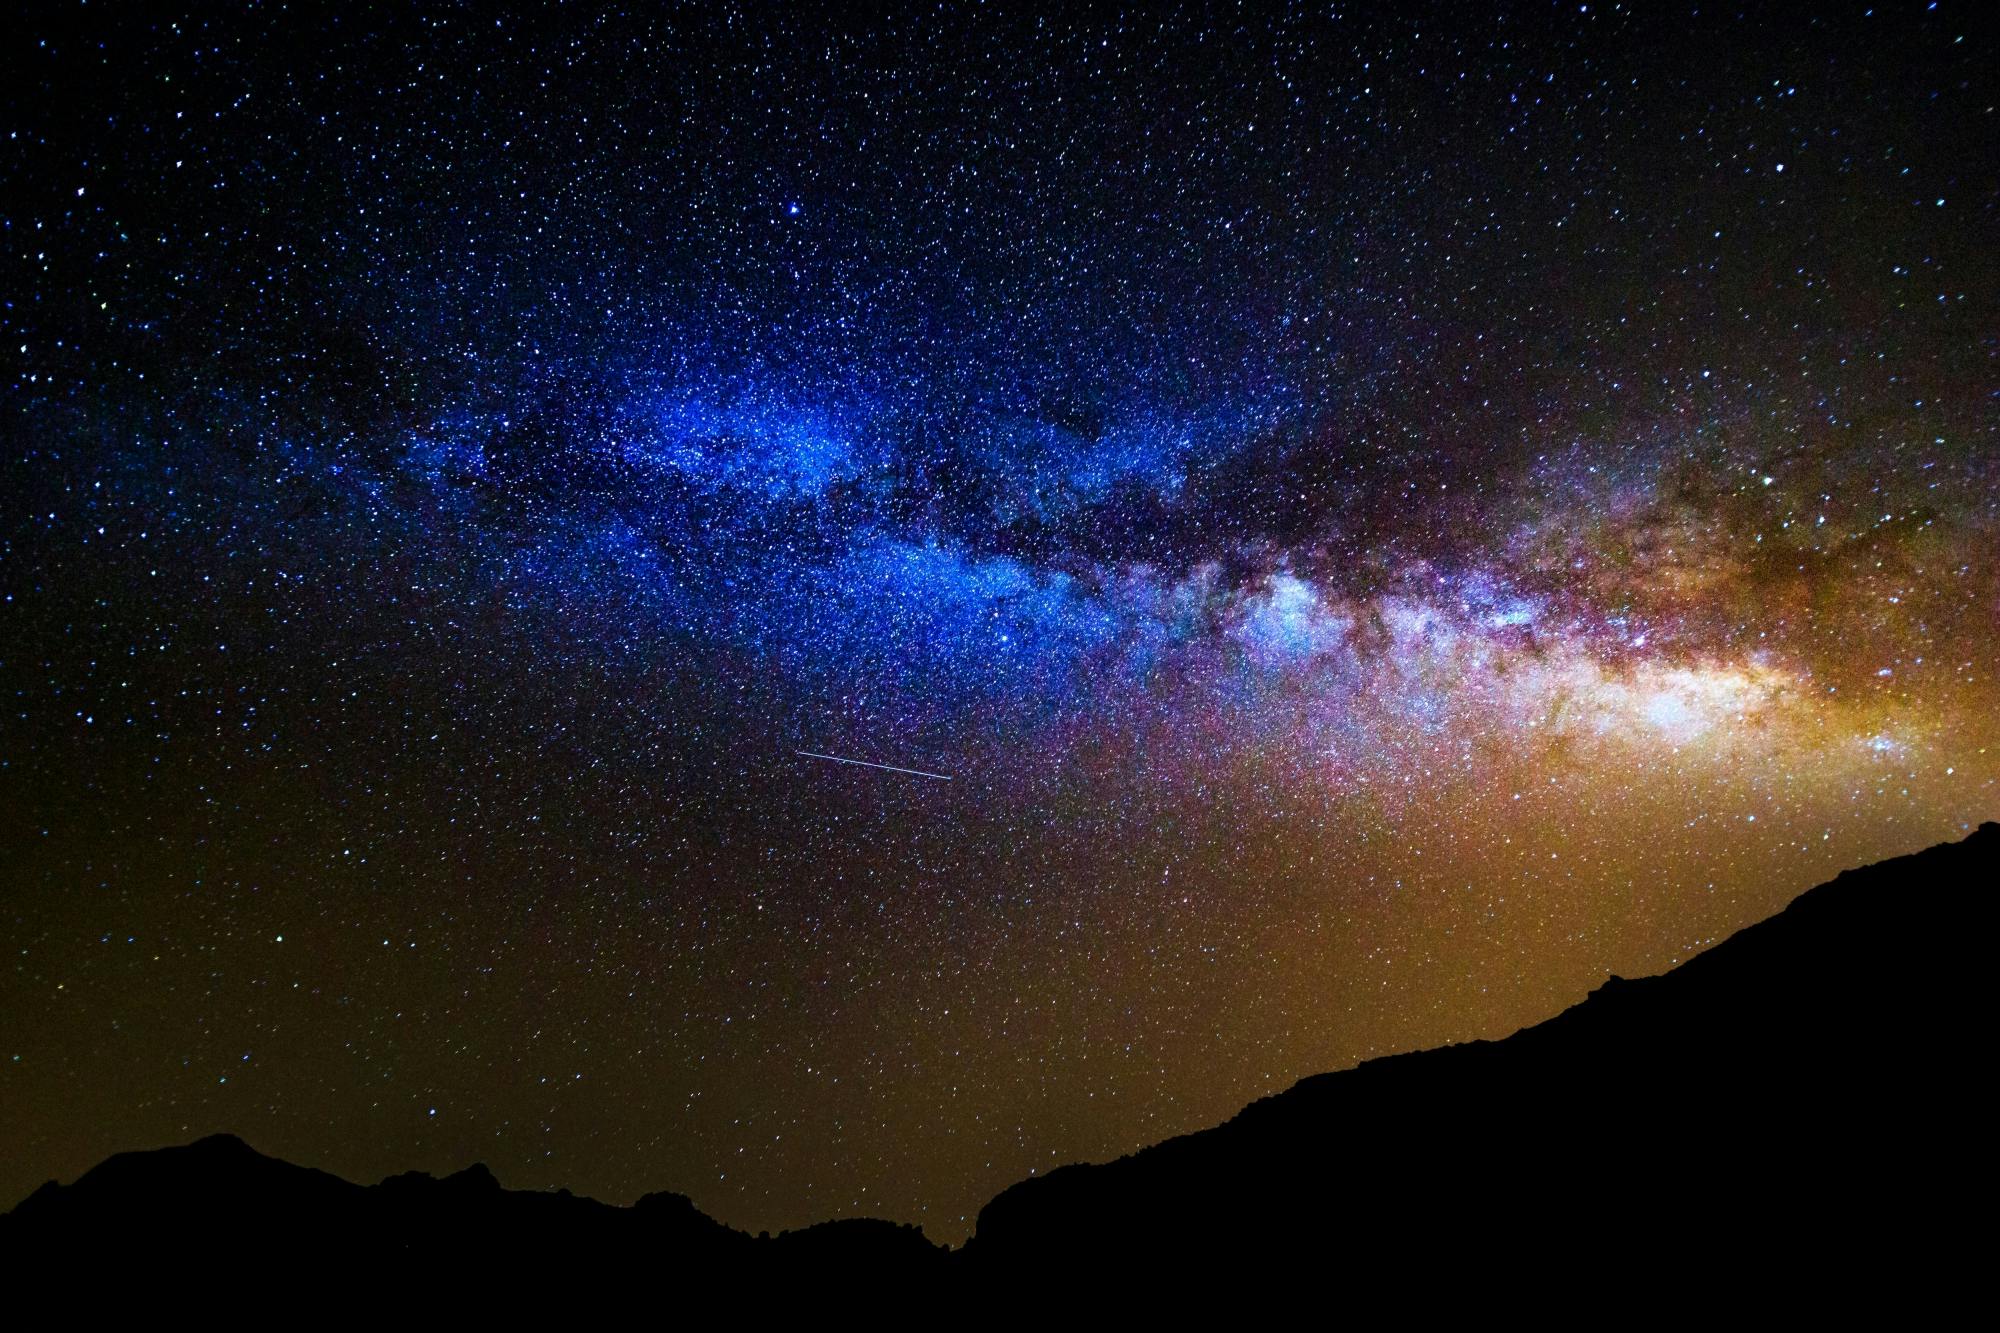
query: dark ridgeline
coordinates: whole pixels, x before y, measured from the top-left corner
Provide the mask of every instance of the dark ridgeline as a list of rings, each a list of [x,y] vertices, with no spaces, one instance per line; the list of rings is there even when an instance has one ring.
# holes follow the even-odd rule
[[[1414,1276],[1445,1285],[1411,1296],[1451,1299],[1450,1284],[1470,1277],[1524,1289],[1616,1296],[1606,1313],[1629,1315],[1690,1292],[1722,1292],[1731,1275],[1829,1294],[1906,1282],[1912,1301],[1953,1278],[1968,1287],[1987,1249],[1971,1222],[1988,1208],[1993,901],[2000,884],[2000,824],[1986,823],[1964,841],[1845,873],[1665,974],[1635,981],[1614,977],[1577,1006],[1512,1036],[1371,1061],[1350,1071],[1308,1078],[1212,1129],[1169,1141],[1106,1165],[1067,1167],[1009,1188],[985,1206],[965,1256],[975,1270],[1041,1272],[1142,1262],[1199,1273],[1310,1257],[1342,1289]]]
[[[1325,1303],[1391,1297],[1418,1307],[1579,1302],[1613,1318],[1727,1296],[1745,1279],[1760,1301],[1898,1300],[1919,1307],[1973,1293],[1988,1200],[1987,983],[2000,825],[1988,823],[1964,841],[1845,874],[1665,975],[1636,981],[1613,978],[1578,1006],[1509,1038],[1398,1056],[1306,1080],[1217,1126],[1104,1165],[1067,1167],[1008,1188],[982,1210],[975,1237],[956,1254],[928,1244],[916,1228],[847,1220],[761,1240],[720,1225],[674,1194],[619,1209],[568,1195],[506,1191],[479,1165],[441,1180],[413,1172],[367,1187],[261,1156],[233,1137],[111,1158],[69,1186],[46,1185],[0,1222],[0,1256],[12,1295],[59,1295],[71,1282],[170,1273],[169,1304],[252,1286],[298,1284],[338,1299],[420,1282],[453,1297],[723,1291],[743,1309],[825,1302],[831,1309],[909,1298],[954,1321],[1075,1289],[1153,1300],[1304,1288]]]
[[[654,1193],[623,1209],[571,1194],[505,1190],[482,1163],[443,1178],[410,1171],[368,1187],[262,1155],[234,1136],[216,1135],[187,1146],[114,1155],[68,1186],[45,1184],[0,1222],[0,1272],[12,1271],[14,1293],[101,1273],[155,1273],[172,1279],[171,1301],[199,1293],[298,1286],[340,1298],[369,1291],[421,1288],[476,1302],[625,1287],[634,1295],[658,1278],[684,1284],[806,1279],[824,1296],[836,1299],[877,1280],[919,1290],[949,1262],[949,1252],[928,1242],[919,1228],[870,1219],[836,1220],[766,1239],[735,1230],[704,1215],[684,1194]],[[751,1305],[783,1294],[752,1285],[740,1294]]]

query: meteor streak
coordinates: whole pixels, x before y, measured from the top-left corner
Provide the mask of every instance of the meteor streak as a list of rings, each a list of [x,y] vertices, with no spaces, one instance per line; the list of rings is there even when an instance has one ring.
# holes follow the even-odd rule
[[[796,750],[797,755],[839,763],[864,767],[946,781],[952,780],[950,776],[932,772],[815,752]]]

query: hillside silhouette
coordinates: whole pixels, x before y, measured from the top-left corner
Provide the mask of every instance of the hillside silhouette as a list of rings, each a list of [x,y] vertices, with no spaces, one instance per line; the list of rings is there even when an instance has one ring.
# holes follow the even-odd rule
[[[1393,1284],[1416,1306],[1540,1298],[1587,1301],[1602,1314],[1630,1315],[1724,1295],[1746,1280],[1777,1299],[1895,1299],[1915,1308],[1971,1289],[1988,1200],[1988,980],[1994,887],[2000,884],[2000,824],[1986,823],[1965,840],[1844,874],[1658,978],[1612,979],[1570,1010],[1506,1038],[1395,1056],[1303,1081],[1216,1126],[1101,1165],[1068,1166],[1007,1188],[981,1211],[974,1237],[956,1253],[928,1243],[917,1228],[857,1219],[756,1238],[706,1218],[684,1195],[654,1194],[625,1209],[566,1194],[504,1190],[483,1165],[441,1179],[414,1172],[367,1186],[263,1156],[232,1136],[110,1158],[69,1185],[46,1184],[0,1221],[0,1247],[17,1293],[60,1289],[85,1274],[167,1272],[195,1291],[243,1280],[319,1287],[457,1284],[483,1298],[577,1284],[734,1290],[750,1309],[807,1301],[942,1301],[941,1318],[1073,1290],[1221,1296],[1252,1283],[1323,1285],[1328,1300]]]

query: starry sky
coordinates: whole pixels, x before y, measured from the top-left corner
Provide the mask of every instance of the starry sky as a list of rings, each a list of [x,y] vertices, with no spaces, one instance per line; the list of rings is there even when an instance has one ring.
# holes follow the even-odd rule
[[[0,48],[0,1135],[4,1202],[117,1151],[232,1130],[268,1151],[359,1178],[487,1161],[504,1182],[626,1200],[667,1188],[750,1230],[867,1213],[959,1241],[987,1196],[1027,1174],[1205,1126],[1309,1073],[1539,1021],[1604,978],[1661,971],[1844,867],[1956,837],[2000,811],[2000,53],[1973,3],[1820,7],[1579,4],[1062,8],[940,3],[860,20],[844,6],[208,7],[30,4]]]

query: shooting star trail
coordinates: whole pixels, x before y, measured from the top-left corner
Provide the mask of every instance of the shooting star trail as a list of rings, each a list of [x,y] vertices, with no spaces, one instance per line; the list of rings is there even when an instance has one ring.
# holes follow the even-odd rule
[[[802,750],[796,750],[796,754],[807,757],[845,764],[865,767],[947,781],[953,780],[949,775],[821,753]]]

